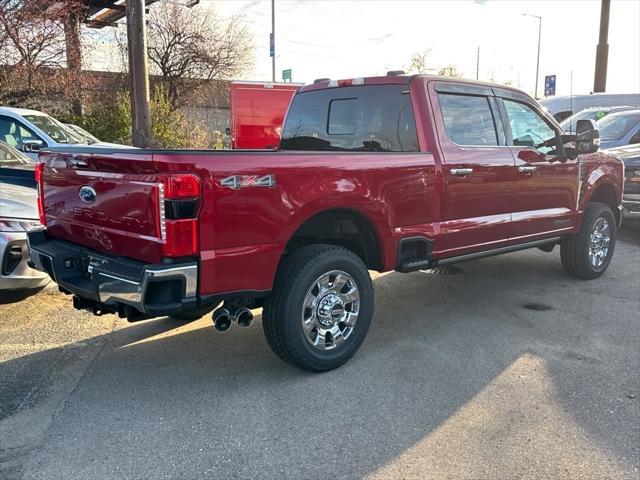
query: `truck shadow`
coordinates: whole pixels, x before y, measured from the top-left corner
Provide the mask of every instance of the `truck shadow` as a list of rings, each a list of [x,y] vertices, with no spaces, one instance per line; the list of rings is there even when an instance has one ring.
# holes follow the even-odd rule
[[[460,265],[462,274],[445,276],[422,273],[385,275],[375,280],[376,312],[370,334],[357,356],[340,369],[319,375],[302,372],[283,363],[271,353],[263,339],[259,320],[249,330],[232,329],[226,336],[215,333],[206,317],[186,326],[169,319],[146,321],[91,340],[106,343],[71,397],[49,433],[50,438],[73,438],[72,443],[48,441],[39,453],[39,472],[46,472],[63,463],[66,477],[109,476],[115,462],[124,477],[153,478],[172,472],[190,478],[324,478],[403,477],[439,477],[430,468],[464,476],[465,466],[478,477],[491,477],[489,466],[511,477],[510,457],[540,455],[549,462],[538,468],[552,477],[569,466],[576,475],[600,476],[610,467],[632,472],[640,441],[637,427],[638,391],[638,375],[630,372],[638,362],[636,324],[631,331],[622,316],[634,299],[602,279],[588,284],[624,298],[595,297],[583,285],[562,275],[557,254],[527,252]],[[49,370],[67,346],[4,362],[2,369],[18,369],[23,361]],[[610,270],[619,280],[639,284],[618,259]],[[616,409],[616,416],[607,416],[601,405]],[[3,395],[3,404],[13,391],[11,384]],[[424,476],[415,472],[422,465]]]
[[[14,303],[22,301],[29,297],[38,293],[44,289],[45,286],[33,289],[11,290],[0,291],[0,305]]]

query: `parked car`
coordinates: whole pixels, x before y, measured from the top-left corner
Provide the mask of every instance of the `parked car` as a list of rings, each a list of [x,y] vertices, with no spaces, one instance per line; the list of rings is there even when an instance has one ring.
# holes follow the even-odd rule
[[[28,234],[33,263],[56,279],[61,289],[73,295],[73,306],[98,314],[115,313],[130,320],[167,315],[184,319],[197,318],[225,301],[213,314],[215,328],[226,332],[233,322],[247,327],[252,321],[251,307],[263,307],[262,322],[267,342],[279,357],[299,367],[316,372],[336,368],[351,358],[362,344],[372,319],[374,290],[368,270],[410,272],[533,247],[551,251],[558,244],[565,272],[582,280],[602,276],[612,259],[621,212],[623,165],[619,158],[597,151],[598,129],[592,120],[579,120],[576,136],[566,135],[554,119],[531,97],[513,88],[446,77],[394,75],[321,82],[303,87],[294,94],[284,125],[278,152],[125,150],[68,146],[41,151],[38,169],[41,215],[47,230]]]
[[[636,109],[638,107],[628,106],[620,106],[618,107],[597,107],[585,109],[571,116],[560,122],[560,126],[568,133],[575,133],[575,127],[578,119],[588,119],[596,121],[600,120],[609,114],[623,111]]]
[[[554,117],[558,121],[562,121],[570,116],[587,108],[621,106],[629,105],[638,107],[640,104],[640,93],[630,94],[595,93],[586,95],[562,95],[550,97],[539,101]]]
[[[640,218],[640,143],[635,144],[629,145],[608,150],[607,153],[617,155],[624,162],[625,168],[625,177],[624,190],[622,202],[624,218],[636,219]]]
[[[50,280],[48,275],[28,266],[29,257],[27,243],[27,231],[42,227],[39,219],[37,207],[37,191],[34,177],[35,167],[35,162],[25,155],[0,140],[0,292],[5,292],[10,290],[33,289],[46,285]]]
[[[87,141],[63,124],[47,114],[34,110],[5,107],[0,107],[0,140],[36,159],[41,148],[75,144],[80,145],[88,145]],[[101,142],[95,145],[107,146],[117,148],[123,145]]]
[[[618,147],[631,144],[640,143],[640,109],[634,109],[610,114],[597,122],[600,130],[601,140],[601,148],[606,149]]]

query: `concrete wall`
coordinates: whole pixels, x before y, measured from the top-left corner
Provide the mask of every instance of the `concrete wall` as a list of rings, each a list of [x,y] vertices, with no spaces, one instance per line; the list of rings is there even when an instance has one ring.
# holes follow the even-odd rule
[[[188,120],[201,123],[205,126],[210,133],[217,131],[224,133],[226,128],[230,127],[230,109],[226,107],[188,106],[180,109],[180,110]]]

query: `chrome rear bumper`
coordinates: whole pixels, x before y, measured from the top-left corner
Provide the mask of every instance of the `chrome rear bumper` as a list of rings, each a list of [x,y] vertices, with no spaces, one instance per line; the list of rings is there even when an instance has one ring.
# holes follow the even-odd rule
[[[168,315],[178,312],[193,309],[197,305],[198,277],[198,265],[196,260],[177,264],[148,264],[119,257],[111,257],[72,243],[59,240],[47,239],[45,231],[29,234],[29,249],[32,267],[45,272],[65,291],[74,294],[81,300],[77,302],[80,308],[91,308],[95,310],[116,312],[128,317],[126,306],[150,316]]]

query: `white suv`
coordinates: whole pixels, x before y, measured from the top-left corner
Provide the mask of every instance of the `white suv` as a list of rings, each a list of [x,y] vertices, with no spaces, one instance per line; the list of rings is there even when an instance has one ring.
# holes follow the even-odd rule
[[[30,156],[33,160],[37,160],[38,152],[41,148],[73,144],[88,144],[87,139],[81,136],[70,128],[47,114],[34,110],[6,107],[0,107],[0,140]],[[122,145],[101,142],[92,144],[96,146],[126,147]]]

